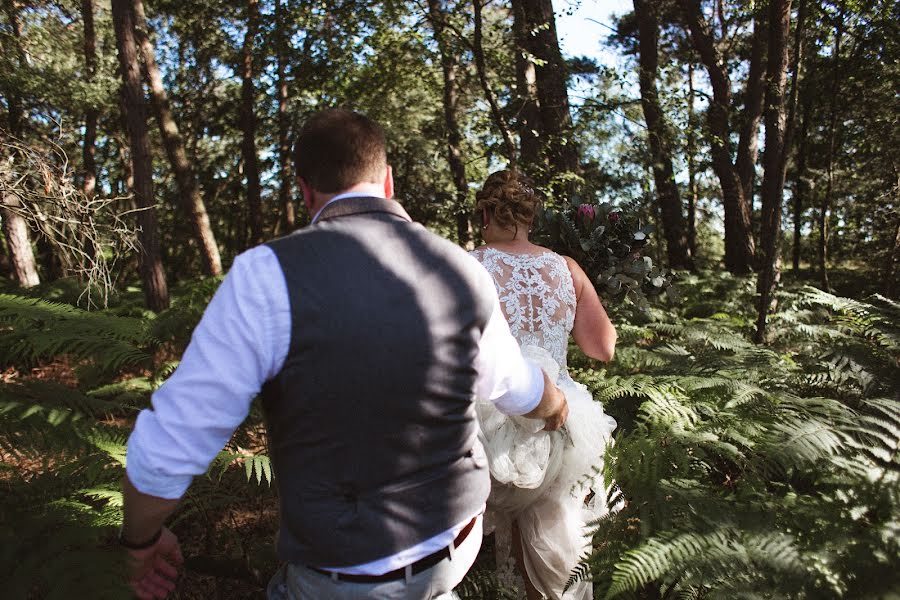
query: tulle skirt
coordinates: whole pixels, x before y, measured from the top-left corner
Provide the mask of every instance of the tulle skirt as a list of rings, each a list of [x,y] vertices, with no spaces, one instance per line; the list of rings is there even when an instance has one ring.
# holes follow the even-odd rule
[[[602,480],[603,456],[616,423],[592,397],[586,387],[574,381],[540,348],[524,347],[523,354],[540,364],[565,394],[570,410],[567,422],[560,431],[542,432],[543,422],[521,417],[509,417],[502,414],[489,402],[479,401],[476,405],[481,431],[480,437],[490,463],[492,486],[485,522],[485,534],[494,532],[499,576],[506,584],[516,583],[512,547],[512,524],[516,521],[521,537],[525,567],[532,583],[546,598],[568,600],[592,600],[591,582],[577,582],[563,594],[563,590],[579,560],[590,551],[590,530],[586,524],[606,514],[606,495]]]

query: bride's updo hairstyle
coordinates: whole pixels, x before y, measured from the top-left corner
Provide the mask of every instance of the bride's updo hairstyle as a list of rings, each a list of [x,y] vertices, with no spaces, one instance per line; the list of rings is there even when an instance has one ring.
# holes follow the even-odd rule
[[[540,197],[534,188],[534,184],[531,178],[524,174],[514,170],[500,170],[489,175],[482,187],[476,194],[476,209],[480,214],[482,210],[487,210],[499,226],[504,229],[516,228],[520,225],[531,225],[540,204]]]

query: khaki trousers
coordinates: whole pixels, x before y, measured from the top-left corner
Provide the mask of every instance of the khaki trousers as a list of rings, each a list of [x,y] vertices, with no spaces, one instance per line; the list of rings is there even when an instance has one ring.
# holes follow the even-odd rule
[[[451,557],[446,558],[429,569],[409,577],[381,583],[357,583],[341,581],[300,565],[289,564],[283,565],[268,584],[268,600],[453,600],[458,598],[452,591],[462,580],[475,561],[482,542],[482,520],[480,517],[459,548],[455,549]]]

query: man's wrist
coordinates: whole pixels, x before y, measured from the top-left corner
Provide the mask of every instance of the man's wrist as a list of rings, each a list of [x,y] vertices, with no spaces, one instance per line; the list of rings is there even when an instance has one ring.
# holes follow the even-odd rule
[[[119,545],[129,550],[145,550],[155,545],[160,539],[162,535],[163,529],[162,527],[150,538],[146,540],[137,542],[129,539],[125,536],[124,527],[119,529],[118,541]]]

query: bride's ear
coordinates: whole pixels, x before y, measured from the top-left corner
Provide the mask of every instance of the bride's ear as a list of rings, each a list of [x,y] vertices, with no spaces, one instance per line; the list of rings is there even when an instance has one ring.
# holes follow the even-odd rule
[[[490,222],[489,215],[487,208],[483,208],[482,211],[482,228],[485,229],[488,227]]]

